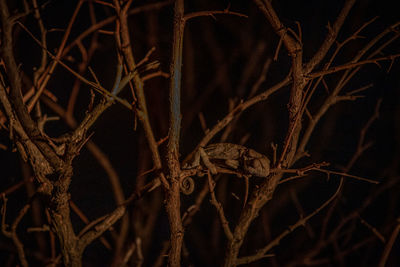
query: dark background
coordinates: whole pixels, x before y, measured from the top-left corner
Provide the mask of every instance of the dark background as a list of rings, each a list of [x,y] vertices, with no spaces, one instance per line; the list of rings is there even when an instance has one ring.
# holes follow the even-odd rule
[[[346,178],[345,186],[327,226],[328,233],[352,212],[367,205],[343,230],[335,243],[329,243],[315,257],[329,260],[320,266],[375,266],[379,261],[384,245],[362,221],[366,221],[388,239],[399,215],[399,133],[400,110],[399,106],[400,66],[396,60],[392,65],[386,61],[367,65],[346,85],[344,93],[372,83],[372,87],[361,93],[364,97],[353,101],[340,102],[331,108],[319,123],[307,147],[310,156],[298,162],[295,167],[302,167],[314,162],[331,162],[329,169],[340,171],[354,154],[361,130],[373,113],[378,99],[382,99],[379,119],[368,129],[366,140],[374,145],[364,152],[349,173],[380,181],[380,186]],[[252,1],[203,1],[186,1],[185,12],[204,10],[223,10],[230,4],[230,10],[248,15],[248,19],[227,15],[197,18],[189,21],[185,29],[182,95],[182,114],[181,155],[183,159],[192,150],[204,135],[197,114],[202,111],[209,129],[227,114],[230,100],[246,99],[267,58],[273,57],[279,41],[265,18]],[[279,186],[274,198],[264,209],[251,228],[240,255],[250,255],[297,221],[300,215],[295,199],[301,203],[303,215],[309,214],[332,195],[338,184],[340,177],[314,173],[308,177]],[[151,158],[140,123],[134,131],[134,113],[117,104],[104,113],[93,128],[92,140],[107,154],[120,177],[126,196],[133,192],[137,185],[152,180],[154,173],[137,179],[138,174],[152,167]],[[289,86],[247,110],[236,122],[227,142],[244,144],[272,158],[271,142],[278,144],[278,153],[282,147],[288,123],[287,105],[289,97]],[[334,21],[345,1],[271,1],[283,24],[297,32],[297,21],[301,26],[305,63],[315,52],[327,34],[326,25]],[[71,187],[71,198],[91,220],[113,210],[115,205],[106,174],[88,151],[84,148],[75,162],[74,178]],[[168,72],[171,55],[173,4],[159,9],[130,16],[131,37],[136,61],[140,61],[153,45],[156,49],[150,59],[160,61],[162,71]],[[222,262],[225,242],[215,211],[206,199],[185,235],[184,266],[216,266]],[[361,33],[363,37],[351,42],[343,49],[334,62],[334,66],[348,62],[369,41],[400,18],[393,1],[362,0],[356,3],[338,36],[339,42],[344,40],[364,23],[374,17],[379,17]],[[309,221],[305,228],[300,228],[283,240],[272,252],[277,256],[256,262],[252,266],[290,266],[300,264],[303,256],[316,249],[327,208]],[[162,206],[160,189],[132,205],[130,212],[132,224],[130,239],[140,235],[136,221],[144,221],[148,212],[158,213],[151,235],[144,243],[145,266],[151,265],[159,254],[162,243],[169,238],[167,218]],[[166,136],[168,131],[168,79],[159,77],[146,82],[145,89],[152,126],[157,140]],[[116,70],[116,46],[112,35],[99,34],[98,47],[89,64],[105,88],[112,87]],[[0,143],[8,148],[0,150],[0,192],[22,180],[24,164],[15,152],[6,132],[3,128],[0,132]],[[231,193],[243,197],[243,182],[233,176],[222,176],[218,182],[217,195],[222,203],[233,228],[241,210],[242,202],[235,199]],[[40,63],[40,47],[23,31],[16,26],[15,54],[23,72],[32,80],[32,68]],[[47,29],[65,29],[76,5],[75,1],[54,1],[47,1],[41,12]],[[57,96],[59,105],[66,107],[70,91],[75,78],[59,65],[46,88]],[[290,70],[290,60],[283,46],[277,61],[273,61],[265,81],[260,88],[261,92],[283,79]],[[83,266],[107,266],[113,255],[97,241],[86,249]],[[28,198],[23,188],[9,196],[7,220],[11,221]],[[74,114],[78,122],[85,114],[90,98],[89,88],[82,84]],[[84,4],[72,29],[71,40],[90,26],[87,4]],[[26,250],[34,253],[36,245],[32,235],[23,230],[32,223],[27,215],[20,227],[21,238],[26,244]],[[0,236],[0,262],[6,263],[14,252],[11,241]],[[50,136],[58,136],[70,129],[60,120],[46,124],[46,133]],[[59,45],[63,32],[54,30],[48,33],[48,48],[52,53]],[[313,97],[309,110],[315,113],[327,95],[322,86]],[[75,47],[64,61],[75,70],[81,59],[79,51]],[[94,4],[98,21],[115,14],[111,8]],[[400,248],[398,240],[392,250],[387,266],[396,266],[400,263],[398,255]],[[38,36],[37,24],[31,14],[19,20]],[[399,53],[399,41],[385,48],[382,56]],[[193,204],[195,195],[182,197],[184,209]],[[341,73],[326,76],[326,83],[334,85]],[[77,232],[85,225],[73,214],[73,222]],[[21,9],[20,1],[9,1],[11,10]],[[157,1],[134,1],[133,8]],[[43,104],[43,112],[53,117],[54,112]],[[42,264],[34,256],[29,256],[33,266]],[[131,101],[129,90],[125,90],[121,96]],[[256,58],[251,58],[258,49],[263,49]],[[104,29],[112,31],[115,27],[111,24]],[[341,257],[338,251],[350,251]],[[260,182],[256,177],[251,187]],[[88,46],[90,37],[82,43]],[[212,142],[219,142],[220,134]],[[204,181],[200,177],[198,189]],[[302,121],[307,126],[307,117]],[[84,77],[91,77],[88,71]]]

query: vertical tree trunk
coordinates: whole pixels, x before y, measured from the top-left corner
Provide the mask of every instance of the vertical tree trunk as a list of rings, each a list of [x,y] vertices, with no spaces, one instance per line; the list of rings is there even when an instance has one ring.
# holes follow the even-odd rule
[[[181,122],[181,115],[180,108],[181,104],[180,100],[182,55],[182,51],[184,27],[184,0],[176,0],[174,11],[174,22],[173,51],[170,69],[171,74],[170,91],[170,120],[169,137],[167,157],[169,173],[170,188],[166,190],[166,208],[168,215],[171,234],[170,235],[171,248],[169,253],[168,264],[170,266],[180,266],[182,243],[184,235],[180,210],[180,174],[179,151],[179,145]]]

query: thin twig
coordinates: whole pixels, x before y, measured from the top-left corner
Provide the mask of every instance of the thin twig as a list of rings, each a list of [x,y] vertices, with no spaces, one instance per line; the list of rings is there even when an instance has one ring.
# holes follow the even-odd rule
[[[224,9],[226,10],[218,11],[199,11],[186,14],[183,19],[185,20],[185,22],[189,20],[197,17],[208,16],[214,17],[214,15],[219,14],[227,14],[241,17],[245,18],[249,18],[248,17],[247,15],[236,12],[231,11],[228,9]]]
[[[229,222],[227,220],[223,210],[222,204],[217,201],[214,190],[215,186],[215,182],[213,180],[209,171],[207,173],[209,187],[211,198],[211,204],[214,205],[218,213],[222,227],[226,236],[229,241],[233,239],[233,235],[231,231],[229,226]]]
[[[57,55],[53,58],[55,59],[46,73],[38,79],[39,85],[38,91],[35,95],[31,100],[28,106],[28,109],[31,110],[38,100],[43,91],[51,77],[51,76],[60,60],[67,41],[69,36],[71,32],[72,27],[75,21],[81,7],[84,2],[84,0],[79,0],[79,1],[75,8],[74,12],[64,33],[64,35],[60,45],[57,50]],[[44,43],[42,46],[43,51],[48,51]]]
[[[383,252],[378,266],[380,267],[384,267],[385,266],[391,251],[396,240],[400,232],[400,219],[397,219],[397,224],[392,233],[385,247]]]
[[[26,257],[24,249],[24,245],[20,240],[17,234],[17,228],[20,222],[24,216],[28,211],[30,209],[31,205],[30,203],[26,204],[19,212],[17,216],[13,222],[10,230],[11,231],[7,230],[7,226],[5,220],[6,216],[7,204],[7,199],[5,195],[6,194],[2,194],[3,203],[1,211],[2,211],[2,215],[1,226],[2,232],[4,235],[12,240],[17,249],[19,259],[22,266],[26,267],[29,265],[27,260]]]
[[[266,253],[281,242],[282,239],[291,233],[300,226],[304,226],[307,221],[318,213],[332,202],[336,198],[340,191],[343,185],[343,179],[341,179],[338,187],[333,195],[319,207],[307,216],[298,220],[295,224],[288,227],[288,229],[283,232],[269,243],[268,245],[257,251],[257,253],[251,256],[244,257],[237,259],[236,265],[247,264],[253,262],[266,257]]]
[[[350,69],[360,66],[373,63],[377,65],[379,61],[385,61],[390,60],[392,61],[397,58],[400,57],[400,54],[393,54],[395,55],[391,55],[377,58],[368,59],[361,61],[357,62],[353,62],[330,68],[330,69],[325,70],[308,74],[307,77],[312,78],[323,76],[341,71],[343,70]]]

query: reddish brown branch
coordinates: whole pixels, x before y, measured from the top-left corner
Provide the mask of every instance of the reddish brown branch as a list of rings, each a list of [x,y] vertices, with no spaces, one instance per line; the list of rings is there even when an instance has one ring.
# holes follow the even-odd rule
[[[290,166],[293,162],[296,151],[297,143],[300,135],[301,125],[300,121],[303,98],[303,90],[307,83],[304,75],[306,74],[303,68],[302,57],[302,49],[301,40],[292,38],[287,32],[284,26],[280,21],[272,6],[270,1],[254,0],[267,19],[276,33],[280,37],[292,60],[292,86],[289,103],[289,125],[284,144],[284,148],[277,165],[278,169],[282,166]],[[234,237],[232,241],[228,243],[228,248],[225,257],[225,266],[234,266],[241,246],[244,238],[251,223],[257,215],[260,208],[264,206],[272,197],[281,175],[277,174],[273,174],[268,180],[263,183],[259,189],[255,190],[252,197],[242,213],[237,226],[234,232]]]
[[[356,0],[346,0],[346,1],[340,13],[332,26],[328,24],[327,29],[328,27],[328,33],[319,49],[314,55],[311,60],[307,63],[303,72],[307,73],[311,72],[315,67],[315,66],[319,64],[326,55],[329,50],[335,41],[338,34],[343,25],[343,24],[347,17]]]
[[[365,210],[377,196],[384,192],[389,188],[391,188],[394,184],[396,180],[392,179],[385,183],[365,199],[360,207],[351,212],[345,217],[341,219],[339,224],[334,228],[327,237],[326,234],[329,222],[333,215],[334,210],[337,204],[337,200],[332,204],[322,222],[322,228],[319,240],[315,246],[306,253],[305,252],[303,258],[301,261],[297,259],[298,262],[312,262],[314,257],[318,255],[325,247],[334,242],[339,235],[344,226],[354,219],[359,217],[363,210]],[[360,132],[360,141],[352,157],[349,161],[347,165],[344,169],[345,172],[348,172],[359,158],[365,150],[365,144],[363,143],[365,139],[365,135],[367,131],[371,126],[374,121],[378,118],[380,103],[380,101],[378,101],[374,112],[370,118]]]
[[[332,67],[326,70],[321,71],[308,74],[307,77],[314,78],[334,73],[344,70],[349,69],[368,64],[377,64],[379,67],[378,62],[381,61],[385,61],[390,60],[392,61],[400,56],[400,54],[394,54],[396,55],[391,55],[383,57],[369,59],[353,63],[354,62],[350,63],[344,64],[340,66]]]
[[[73,201],[70,201],[70,204],[71,208],[80,219],[87,225],[91,222],[89,220],[86,216]],[[113,249],[111,247],[111,246],[105,238],[101,237],[100,240],[101,242],[104,246],[106,248],[109,250]],[[82,236],[82,234],[80,234],[84,231],[82,229],[81,231],[78,235],[78,237]]]
[[[136,71],[133,78],[133,82],[135,86],[135,92],[138,100],[138,104],[137,115],[143,126],[144,130],[152,155],[154,165],[157,171],[161,170],[162,165],[157,143],[155,139],[154,135],[149,119],[145,94],[144,95],[143,81]],[[114,3],[118,17],[120,30],[117,34],[117,39],[121,40],[120,49],[121,49],[130,72],[133,72],[136,68],[136,64],[133,56],[129,30],[128,25],[128,11],[131,1],[125,4],[123,9],[119,4],[118,1],[115,0]],[[168,183],[167,183],[163,173],[160,173],[160,179],[164,186],[168,188]]]
[[[225,215],[224,212],[222,204],[217,200],[215,194],[214,190],[215,186],[215,182],[213,180],[209,171],[207,173],[209,188],[210,193],[211,197],[211,204],[214,205],[219,215],[220,221],[225,234],[228,240],[229,241],[233,239],[233,235],[230,229],[228,220],[227,220]]]
[[[294,224],[288,227],[288,229],[283,232],[278,236],[272,240],[269,244],[262,248],[257,251],[257,253],[251,256],[248,256],[237,259],[236,265],[247,264],[269,256],[266,253],[279,244],[283,238],[290,234],[295,230],[301,226],[304,226],[307,222],[310,219],[317,214],[326,207],[336,198],[340,191],[343,185],[343,179],[341,179],[340,183],[334,194],[326,201],[322,205],[316,209],[311,213],[305,217],[301,218]]]
[[[397,224],[392,233],[385,247],[383,252],[378,266],[381,267],[387,266],[386,265],[386,263],[394,244],[400,232],[400,219],[397,219]]]
[[[7,229],[6,220],[7,203],[7,199],[3,193],[2,195],[3,203],[1,211],[2,215],[1,224],[1,228],[2,232],[4,235],[12,240],[17,249],[18,254],[20,262],[22,266],[26,267],[29,265],[27,260],[26,257],[24,249],[24,245],[20,240],[17,234],[17,228],[20,222],[31,206],[30,202],[27,204],[22,208],[13,222],[10,230]]]
[[[180,198],[180,173],[179,148],[181,125],[181,91],[182,59],[183,37],[185,24],[184,19],[184,0],[176,0],[174,10],[173,40],[172,55],[170,70],[171,77],[170,84],[170,102],[169,123],[167,160],[169,173],[168,179],[170,187],[166,192],[165,201],[166,199],[166,208],[168,216],[170,228],[170,248],[168,262],[168,266],[180,266],[181,260],[182,245],[184,232],[180,208],[181,207]]]
[[[212,138],[228,125],[244,111],[259,102],[264,101],[270,96],[277,91],[290,83],[290,76],[287,76],[286,78],[259,94],[244,102],[241,102],[235,107],[221,120],[210,130],[206,134],[199,143],[196,148],[196,149],[191,152],[185,160],[185,161],[193,155],[197,151],[199,147],[204,147],[210,142]]]
[[[185,22],[189,20],[197,17],[208,16],[214,17],[214,15],[219,14],[227,14],[241,17],[246,18],[248,18],[248,16],[240,13],[231,11],[227,8],[227,9],[220,11],[202,11],[194,12],[184,15],[183,20],[184,18]]]
[[[0,193],[1,194],[7,195],[12,193],[17,190],[23,186],[27,183],[29,183],[33,182],[33,177],[29,178],[28,180],[24,180],[17,183],[11,186],[5,190],[1,192]]]
[[[3,35],[1,49],[0,51],[4,61],[8,78],[10,82],[10,90],[9,97],[16,115],[16,119],[18,119],[29,137],[47,160],[56,171],[60,171],[63,169],[64,165],[61,159],[56,154],[54,150],[44,141],[38,141],[43,138],[36,124],[30,116],[23,102],[21,87],[21,77],[14,57],[13,46],[13,27],[15,22],[13,17],[10,16],[6,2],[3,0],[0,3],[0,13],[2,24]]]
[[[28,106],[28,110],[31,110],[35,104],[39,99],[40,96],[45,88],[62,56],[66,43],[71,32],[72,27],[75,21],[79,11],[81,7],[84,2],[84,0],[80,0],[77,5],[72,16],[66,29],[62,40],[60,45],[58,49],[57,48],[57,53],[54,60],[48,70],[44,74],[38,81],[39,82],[38,86],[39,88],[37,92],[30,102]],[[46,50],[46,47],[43,47],[44,50]]]

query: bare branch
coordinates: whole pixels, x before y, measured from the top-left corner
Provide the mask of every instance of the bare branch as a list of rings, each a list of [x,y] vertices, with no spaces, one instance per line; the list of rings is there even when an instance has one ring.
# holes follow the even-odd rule
[[[390,253],[397,238],[400,232],[400,221],[398,218],[397,220],[397,224],[392,233],[385,247],[383,252],[378,266],[381,267],[387,266],[386,265],[386,263]]]
[[[102,235],[107,230],[124,215],[126,208],[125,206],[121,206],[117,208],[116,208],[113,212],[96,220],[92,223],[87,226],[95,228],[90,230],[85,233],[83,233],[79,240],[77,245],[77,249],[82,252],[86,247],[89,244],[95,239]]]
[[[214,17],[214,15],[219,14],[225,14],[237,16],[245,18],[248,18],[248,16],[237,12],[231,11],[230,12],[229,7],[224,10],[220,11],[202,11],[194,12],[184,15],[184,17],[183,18],[186,23],[189,20],[197,17],[208,16]]]
[[[400,54],[394,54],[396,55],[391,55],[383,57],[370,59],[365,60],[353,63],[344,64],[340,66],[332,67],[329,69],[321,71],[308,74],[307,77],[314,78],[334,73],[344,70],[353,68],[364,65],[373,63],[374,64],[378,64],[379,61],[383,61],[390,60],[392,61],[400,56]]]
[[[338,187],[333,195],[329,199],[307,216],[298,220],[295,224],[288,227],[288,229],[283,232],[269,243],[268,245],[257,251],[257,253],[251,256],[244,257],[237,259],[236,265],[247,264],[253,262],[266,257],[266,253],[276,246],[280,243],[282,239],[291,233],[299,227],[305,225],[308,220],[317,214],[323,209],[327,206],[336,198],[340,191],[343,185],[343,178],[341,180]]]
[[[169,120],[168,145],[167,158],[169,173],[169,179],[170,188],[166,193],[166,208],[168,216],[171,234],[170,235],[171,248],[169,252],[168,263],[171,266],[180,266],[182,245],[184,232],[180,210],[180,185],[181,183],[180,176],[179,148],[181,125],[181,87],[183,36],[185,24],[184,17],[184,0],[176,0],[174,10],[174,15],[172,56],[170,68],[171,79],[170,82],[170,99]]]
[[[16,231],[18,226],[20,222],[31,206],[30,203],[26,204],[19,212],[17,216],[13,222],[11,227],[11,231],[8,231],[7,228],[6,221],[5,223],[6,217],[7,203],[7,199],[4,193],[2,195],[3,203],[1,211],[2,215],[1,225],[2,233],[9,238],[11,238],[13,242],[17,249],[20,262],[22,266],[27,267],[28,265],[28,261],[27,261],[24,249],[24,245],[20,240],[18,236]]]
[[[328,25],[328,34],[319,49],[314,55],[310,61],[306,65],[304,71],[306,73],[310,73],[314,69],[316,65],[320,63],[327,53],[335,41],[338,34],[351,9],[356,1],[354,0],[346,0],[346,1],[342,9],[337,18],[332,26]]]
[[[233,239],[233,235],[230,229],[229,224],[229,223],[226,218],[224,213],[222,204],[217,201],[214,190],[215,186],[215,182],[213,180],[209,171],[207,173],[209,188],[210,193],[211,197],[211,204],[214,205],[219,215],[222,227],[223,227],[225,234],[228,240],[229,241]]]

